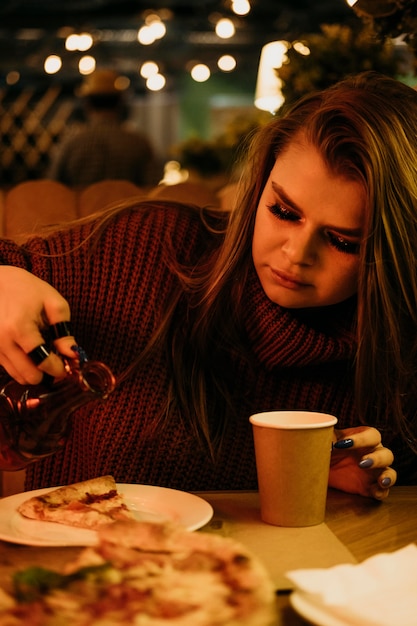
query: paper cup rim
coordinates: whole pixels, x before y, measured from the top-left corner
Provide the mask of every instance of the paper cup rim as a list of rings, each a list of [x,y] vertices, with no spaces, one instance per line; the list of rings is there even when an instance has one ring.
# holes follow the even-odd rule
[[[338,420],[334,415],[320,412],[298,410],[290,411],[284,411],[270,411],[257,413],[250,416],[249,421],[253,426],[257,426],[270,428],[294,430],[324,428],[334,426]],[[300,421],[301,416],[306,414],[315,418],[311,421]],[[281,417],[282,421],[276,419]]]

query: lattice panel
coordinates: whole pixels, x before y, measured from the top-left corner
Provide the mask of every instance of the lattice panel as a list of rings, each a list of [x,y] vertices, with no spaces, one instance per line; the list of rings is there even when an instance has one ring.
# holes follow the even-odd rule
[[[11,89],[0,91],[0,185],[7,186],[27,180],[40,178],[45,175],[48,166],[52,145],[58,141],[65,130],[74,111],[74,101],[62,98],[61,88],[55,86],[42,91],[28,88],[20,92]]]

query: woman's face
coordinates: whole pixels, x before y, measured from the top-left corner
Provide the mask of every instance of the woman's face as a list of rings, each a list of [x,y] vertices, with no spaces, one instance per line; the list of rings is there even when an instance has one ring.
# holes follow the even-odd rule
[[[293,142],[277,158],[261,197],[257,211],[253,240],[252,251],[255,268],[266,295],[274,302],[286,308],[320,307],[339,303],[357,292],[359,259],[358,253],[363,234],[366,196],[364,188],[360,183],[335,175],[330,172],[316,148],[308,143],[299,140]]]

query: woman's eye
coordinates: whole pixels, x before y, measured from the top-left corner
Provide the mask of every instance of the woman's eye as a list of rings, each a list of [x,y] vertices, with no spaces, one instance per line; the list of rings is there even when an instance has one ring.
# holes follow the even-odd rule
[[[282,220],[291,221],[296,221],[300,218],[294,211],[288,208],[281,204],[277,203],[276,204],[268,206],[268,208],[272,214]]]
[[[329,232],[327,235],[331,245],[337,250],[347,254],[358,254],[360,246],[360,244],[356,242],[351,242],[338,235],[333,234]]]

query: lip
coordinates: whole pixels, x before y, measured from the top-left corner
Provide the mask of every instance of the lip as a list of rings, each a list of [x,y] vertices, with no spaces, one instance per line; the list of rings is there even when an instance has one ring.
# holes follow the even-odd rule
[[[304,282],[297,277],[281,270],[274,269],[270,268],[275,281],[280,285],[288,289],[298,289],[312,286],[310,285],[312,284]]]

